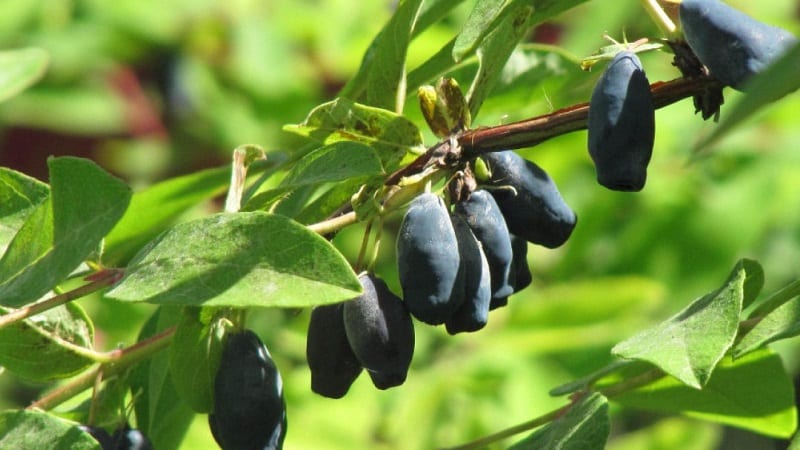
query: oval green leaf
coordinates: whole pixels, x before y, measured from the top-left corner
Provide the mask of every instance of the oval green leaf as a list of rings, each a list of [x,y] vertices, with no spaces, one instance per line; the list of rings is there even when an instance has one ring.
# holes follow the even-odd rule
[[[232,214],[221,214],[176,225],[148,245],[131,262],[123,280],[106,295],[111,298],[123,301],[202,306],[253,307],[301,307],[343,301],[358,295],[361,289],[356,275],[340,252],[326,240],[303,226],[283,216],[261,212],[243,212]]]

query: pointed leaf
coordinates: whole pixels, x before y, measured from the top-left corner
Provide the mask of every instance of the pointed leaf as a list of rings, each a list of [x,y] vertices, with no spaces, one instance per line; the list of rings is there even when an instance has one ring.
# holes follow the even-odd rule
[[[610,425],[607,399],[597,392],[587,395],[577,402],[569,407],[564,415],[538,430],[523,440],[511,446],[508,450],[534,450],[541,449],[564,450],[600,450],[604,448],[610,432]]]
[[[89,435],[78,428],[75,423],[69,422],[47,413],[39,411],[18,410],[0,412],[0,449],[15,449],[26,450],[31,449],[66,450],[102,450],[100,444]]]
[[[221,214],[180,224],[168,230],[139,253],[131,262],[124,279],[106,295],[116,300],[170,304],[242,307],[261,306],[298,307],[337,302],[352,298],[360,293],[360,283],[344,257],[328,241],[299,224],[283,216],[259,212],[244,212],[232,214]]]
[[[17,94],[32,85],[44,75],[49,61],[49,56],[45,51],[37,48],[25,48],[27,49],[9,50],[0,52],[0,101],[3,101]]]
[[[614,397],[614,401],[624,406],[665,413],[680,413],[689,416],[746,429],[770,436],[788,438],[796,428],[797,418],[792,381],[785,371],[779,356],[767,350],[749,354],[733,362],[728,356],[721,362],[711,378],[702,390],[691,389],[672,377],[667,377],[639,389]]]
[[[382,162],[384,171],[391,172],[397,168],[400,161],[408,152],[422,147],[422,136],[415,124],[406,118],[391,111],[359,104],[344,98],[338,99],[321,105],[312,110],[302,124],[284,126],[285,130],[304,136],[326,145],[341,141],[354,141],[369,145],[375,150]]]
[[[74,303],[68,303],[36,315],[28,319],[0,328],[0,365],[22,378],[38,381],[46,381],[71,376],[85,369],[95,362],[82,351],[93,347],[94,328],[90,320],[82,308]],[[5,308],[0,308],[0,312],[7,312]]]
[[[733,356],[737,358],[745,354],[755,350],[769,343],[789,338],[800,335],[800,297],[796,296],[792,299],[784,303],[772,311],[764,317],[738,342],[734,348]]]
[[[738,329],[738,324],[742,306],[745,281],[747,274],[744,264],[739,261],[726,283],[718,290],[702,297],[671,318],[618,344],[612,349],[612,353],[623,358],[637,359],[650,362],[677,378],[689,386],[699,389],[707,382],[715,366],[732,345]]]
[[[0,261],[0,305],[18,307],[39,298],[68,276],[81,262],[97,249],[102,239],[120,218],[127,207],[131,194],[130,189],[120,180],[106,172],[89,160],[70,157],[49,159],[51,190],[50,202],[42,204],[28,219],[14,238]]]
[[[191,208],[224,192],[230,179],[230,168],[226,166],[199,171],[186,175],[169,179],[153,185],[133,195],[128,210],[108,235],[105,240],[104,262],[108,264],[122,264],[144,245],[162,232],[182,214]]]
[[[6,248],[25,221],[38,205],[42,204],[49,197],[49,186],[23,174],[0,166],[0,254],[4,253]]]
[[[134,405],[137,427],[151,440],[154,448],[161,450],[174,450],[180,447],[183,438],[195,415],[191,408],[181,400],[169,375],[169,353],[162,351],[134,367],[129,377],[132,397],[136,399]],[[144,325],[138,337],[138,342],[164,331],[177,323],[181,314],[181,308],[177,306],[161,306]]]

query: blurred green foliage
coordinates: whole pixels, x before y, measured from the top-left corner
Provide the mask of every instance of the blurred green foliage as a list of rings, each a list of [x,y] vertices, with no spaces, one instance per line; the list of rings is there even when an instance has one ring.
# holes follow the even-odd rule
[[[720,141],[706,158],[691,160],[692,145],[715,126],[696,117],[688,99],[658,111],[655,149],[646,188],[638,194],[609,192],[596,184],[583,132],[573,133],[520,152],[549,171],[580,220],[571,240],[557,251],[532,247],[529,258],[534,274],[534,286],[512,298],[509,307],[493,312],[489,326],[478,333],[450,338],[443,330],[417,326],[417,348],[407,384],[382,393],[363,375],[343,400],[328,400],[311,393],[304,351],[308,311],[258,310],[252,314],[251,325],[267,343],[284,377],[289,419],[287,449],[424,449],[465,442],[529,419],[564,404],[546,394],[550,388],[593,371],[611,360],[609,348],[647,325],[667,317],[721,281],[739,256],[758,259],[766,269],[766,293],[800,276],[800,211],[796,205],[800,190],[800,134],[795,123],[800,100],[794,94],[777,103]],[[311,108],[332,98],[357,69],[366,46],[392,12],[392,2],[253,0],[20,0],[0,3],[0,48],[36,46],[50,53],[51,65],[43,81],[0,107],[0,164],[42,177],[47,155],[70,153],[91,157],[141,188],[161,179],[227,163],[234,147],[253,142],[274,153],[300,148],[304,141],[280,130],[284,124],[301,122]],[[500,89],[488,98],[472,125],[493,125],[541,114],[587,100],[599,72],[580,72],[576,60],[607,44],[600,35],[657,38],[657,32],[635,0],[589,2],[537,29],[529,40],[559,45],[561,52],[531,53],[530,58],[545,58],[546,76],[532,78],[530,86]],[[729,441],[720,427],[688,419],[622,412],[612,404],[611,449],[720,449]],[[95,321],[99,349],[133,343],[150,306],[104,303],[92,297],[80,301]],[[453,37],[470,12],[471,2],[465,2],[455,12],[415,39],[407,63],[411,71]],[[767,2],[729,2],[766,22],[798,31],[790,0]],[[376,269],[398,293],[392,241],[399,217],[390,217]],[[668,54],[653,52],[641,56],[651,82],[678,77]],[[215,449],[204,416],[197,416],[181,449]],[[8,377],[2,378],[0,406],[24,405],[32,394]],[[334,240],[353,263],[364,227],[354,225]],[[791,374],[800,372],[796,343],[778,347]],[[404,106],[407,117],[424,127],[413,94]],[[740,94],[728,90],[721,116]],[[220,204],[210,203],[189,215],[218,210]],[[769,440],[754,437],[755,445],[771,449]],[[432,133],[425,134],[426,144],[435,143]]]

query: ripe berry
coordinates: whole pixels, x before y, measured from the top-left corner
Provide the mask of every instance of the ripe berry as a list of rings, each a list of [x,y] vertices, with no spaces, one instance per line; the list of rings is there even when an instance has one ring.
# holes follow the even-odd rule
[[[623,191],[639,191],[644,187],[655,135],[655,114],[649,84],[638,57],[630,51],[624,51],[617,54],[607,67],[594,89],[590,101],[588,121],[588,149],[596,168],[598,182],[609,189]]]

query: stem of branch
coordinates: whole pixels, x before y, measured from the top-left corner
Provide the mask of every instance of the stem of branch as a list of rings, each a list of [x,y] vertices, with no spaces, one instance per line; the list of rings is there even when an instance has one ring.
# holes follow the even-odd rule
[[[319,234],[324,235],[334,232],[357,221],[357,217],[355,211],[350,211],[350,212],[328,219],[324,221],[313,224],[307,226],[308,229]]]
[[[93,275],[94,280],[87,284],[70,291],[55,296],[19,309],[12,310],[4,315],[0,316],[0,329],[69,302],[76,299],[90,294],[104,288],[112,285],[118,281],[122,273],[122,270],[108,269],[106,274],[102,276]]]
[[[99,374],[106,378],[125,371],[131,366],[147,358],[168,346],[177,328],[173,326],[156,335],[150,337],[124,349],[114,350],[108,353],[109,362],[100,364],[76,377],[66,384],[50,392],[27,407],[27,409],[37,409],[48,410],[53,408],[83,391],[92,387]]]
[[[567,405],[563,407],[552,411],[528,421],[487,436],[481,438],[458,446],[443,448],[439,450],[473,450],[483,448],[488,445],[522,432],[528,431],[551,422],[564,414],[571,405]]]

